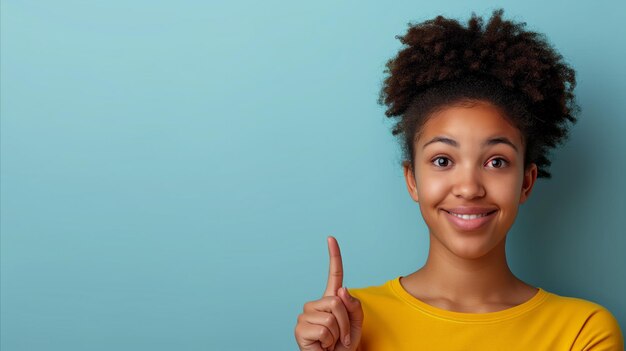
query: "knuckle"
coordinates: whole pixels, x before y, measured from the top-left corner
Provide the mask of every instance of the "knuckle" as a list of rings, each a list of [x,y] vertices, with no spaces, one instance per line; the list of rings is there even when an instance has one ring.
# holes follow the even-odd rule
[[[294,335],[297,340],[300,338],[301,330],[301,325],[299,324],[297,324],[294,329]]]
[[[319,331],[319,340],[323,340],[327,339],[330,335],[330,333],[328,329],[324,327],[321,327]]]
[[[332,296],[329,302],[330,306],[333,308],[339,307],[342,303],[339,297],[335,296]]]
[[[328,325],[332,324],[333,323],[335,319],[334,316],[330,315],[326,317],[325,318],[324,323]]]

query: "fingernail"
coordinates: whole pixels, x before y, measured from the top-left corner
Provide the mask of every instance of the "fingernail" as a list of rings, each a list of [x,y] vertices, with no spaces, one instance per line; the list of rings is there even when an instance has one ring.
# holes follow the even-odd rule
[[[350,344],[350,335],[346,335],[344,339],[344,342],[343,342],[346,347],[348,347]]]

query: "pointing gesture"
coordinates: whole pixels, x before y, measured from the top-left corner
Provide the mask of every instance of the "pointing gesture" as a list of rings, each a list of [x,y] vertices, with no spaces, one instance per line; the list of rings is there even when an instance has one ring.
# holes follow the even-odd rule
[[[335,238],[330,235],[327,239],[328,244],[328,248],[330,260],[328,280],[327,282],[326,291],[324,292],[324,296],[338,296],[338,290],[342,287],[343,277],[343,267],[341,254],[340,249],[337,242]]]
[[[339,245],[334,237],[330,236],[327,239],[330,262],[328,278],[325,292],[319,300],[310,301],[304,304],[303,313],[299,315],[295,331],[296,340],[301,351],[356,351],[361,338],[364,315],[360,301],[349,294],[346,288],[342,288],[343,280],[343,265]]]

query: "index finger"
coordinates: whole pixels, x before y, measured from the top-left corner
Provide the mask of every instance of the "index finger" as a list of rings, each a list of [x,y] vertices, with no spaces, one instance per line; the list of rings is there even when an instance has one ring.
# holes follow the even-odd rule
[[[329,254],[330,258],[329,273],[328,278],[326,289],[323,296],[337,296],[338,289],[342,287],[343,279],[343,268],[341,254],[337,240],[332,236],[328,236],[327,238]]]

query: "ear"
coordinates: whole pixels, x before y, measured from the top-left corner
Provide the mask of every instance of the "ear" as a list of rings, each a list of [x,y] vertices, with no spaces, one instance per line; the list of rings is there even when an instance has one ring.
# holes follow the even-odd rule
[[[407,185],[407,189],[411,197],[415,202],[419,202],[416,182],[415,175],[410,161],[403,161],[403,167],[405,179]]]
[[[538,168],[535,163],[532,163],[524,172],[523,182],[521,191],[520,200],[520,204],[524,203],[529,197],[537,178]]]

